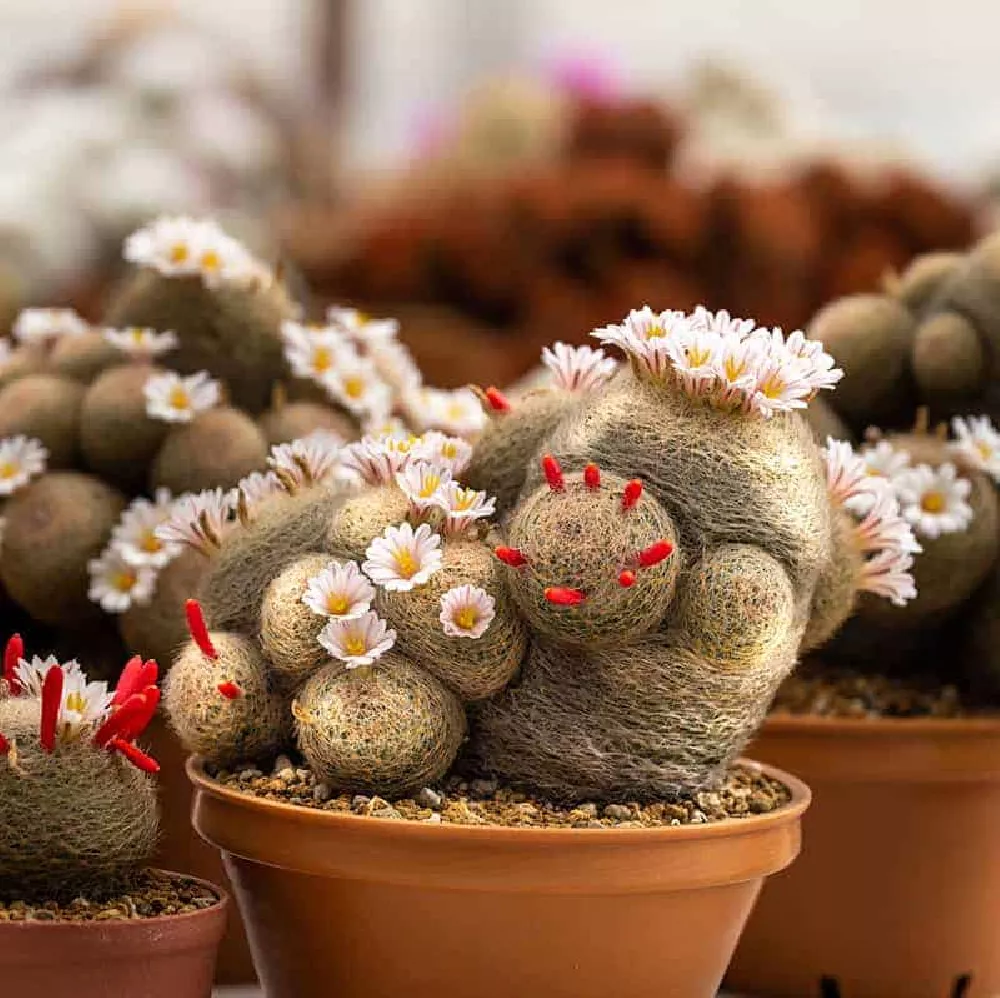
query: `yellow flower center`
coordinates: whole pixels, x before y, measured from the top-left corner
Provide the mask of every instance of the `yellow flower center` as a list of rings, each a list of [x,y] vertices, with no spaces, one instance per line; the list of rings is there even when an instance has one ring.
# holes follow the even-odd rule
[[[140,327],[133,327],[128,331],[131,338],[136,344],[142,343],[144,336],[144,330]]]
[[[347,638],[344,643],[345,652],[349,655],[354,656],[359,656],[365,654],[368,649],[364,637],[360,635],[355,635]]]
[[[86,703],[85,699],[79,691],[74,691],[67,696],[65,706],[67,710],[79,713],[83,713],[86,707]]]
[[[650,340],[654,339],[665,338],[667,334],[665,329],[661,325],[657,324],[650,327],[646,334],[646,339]]]
[[[940,513],[945,509],[946,503],[945,498],[940,492],[930,491],[925,494],[921,500],[921,507],[923,511],[932,514],[936,514]]]
[[[217,271],[221,265],[221,259],[216,251],[209,250],[204,253],[201,258],[201,265],[202,269],[212,272]]]
[[[354,399],[361,398],[364,394],[365,388],[365,384],[364,380],[358,377],[350,377],[345,380],[343,386],[345,393],[349,398]]]
[[[440,449],[441,456],[447,459],[454,459],[457,455],[457,446],[452,442],[445,442]]]
[[[154,529],[146,529],[143,533],[140,539],[139,546],[145,553],[155,554],[162,550],[162,543],[156,535]]]
[[[465,630],[472,630],[478,622],[478,615],[475,607],[469,606],[461,609],[455,614],[454,619],[457,626]]]
[[[987,443],[983,441],[978,441],[975,445],[978,452],[984,460],[988,460],[992,459],[994,455],[993,448]]]
[[[171,407],[182,410],[186,410],[190,408],[190,399],[185,387],[178,385],[171,389],[169,400]]]
[[[689,347],[686,352],[690,367],[699,367],[703,366],[709,362],[711,354],[709,349],[704,347]]]
[[[118,592],[127,593],[135,586],[137,579],[136,572],[127,569],[123,569],[114,575],[112,579],[112,585]]]
[[[323,346],[316,347],[313,357],[313,365],[316,372],[322,374],[329,370],[333,365],[332,353],[330,349]]]
[[[780,399],[786,387],[785,383],[778,372],[770,375],[761,384],[759,389],[764,396],[769,399]]]
[[[724,369],[727,379],[734,382],[744,375],[747,365],[745,359],[741,361],[734,356],[729,356],[724,363]]]
[[[456,490],[455,510],[465,510],[469,509],[473,506],[476,495],[475,489],[464,489],[460,488]]]
[[[343,615],[349,608],[349,602],[346,596],[334,593],[329,595],[327,599],[327,610],[332,615]]]
[[[371,317],[365,313],[360,311],[355,311],[355,320],[358,326],[365,326],[371,321]]]
[[[431,474],[425,477],[420,490],[418,494],[420,498],[428,498],[434,494],[440,485],[440,475]]]
[[[403,578],[409,579],[416,573],[419,567],[417,560],[411,552],[406,550],[399,550],[394,553],[394,560],[396,565],[397,573]]]
[[[20,468],[15,462],[7,461],[0,463],[0,479],[10,479],[16,476],[20,472]]]
[[[179,264],[184,263],[189,258],[189,251],[187,246],[182,243],[177,243],[169,250],[169,258],[172,263]]]
[[[465,412],[464,407],[459,402],[453,402],[448,405],[447,412],[448,418],[451,420],[458,420],[462,418]]]

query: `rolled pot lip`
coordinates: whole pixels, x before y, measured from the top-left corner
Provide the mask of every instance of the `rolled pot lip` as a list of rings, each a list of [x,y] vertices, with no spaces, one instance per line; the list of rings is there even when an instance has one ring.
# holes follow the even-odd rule
[[[702,824],[670,825],[637,828],[629,827],[592,828],[513,826],[491,824],[471,825],[405,820],[393,821],[349,813],[325,811],[259,797],[225,787],[207,775],[203,758],[193,754],[185,763],[186,772],[196,791],[202,791],[242,808],[266,811],[298,823],[357,830],[363,827],[385,839],[439,840],[447,835],[452,841],[486,839],[515,843],[550,842],[557,839],[649,841],[668,837],[683,841],[760,833],[764,826],[796,822],[812,803],[812,792],[807,784],[795,776],[777,767],[740,757],[732,765],[756,769],[783,784],[791,794],[790,800],[772,812]]]
[[[189,912],[182,912],[137,918],[100,920],[40,920],[6,921],[0,924],[0,932],[11,930],[41,932],[61,933],[86,931],[123,932],[131,930],[144,931],[153,926],[175,925],[206,917],[227,917],[231,902],[230,893],[218,884],[186,873],[149,866],[144,868],[150,872],[162,873],[172,877],[181,877],[209,888],[216,893],[218,900],[216,904]]]
[[[937,736],[976,737],[993,735],[1000,738],[1000,711],[995,717],[977,716],[941,718],[935,717],[868,717],[850,718],[778,711],[768,714],[758,733],[764,732],[777,734],[792,733],[816,734],[831,733],[879,738],[920,735]]]

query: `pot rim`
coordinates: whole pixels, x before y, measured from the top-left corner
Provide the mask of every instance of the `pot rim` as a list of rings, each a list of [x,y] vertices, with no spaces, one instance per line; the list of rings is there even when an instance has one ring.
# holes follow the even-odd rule
[[[620,896],[711,889],[761,879],[786,867],[799,853],[802,815],[812,795],[804,783],[779,770],[756,763],[745,763],[781,781],[791,791],[790,801],[772,813],[702,825],[588,829],[436,824],[338,813],[267,800],[222,787],[205,775],[202,759],[189,758],[186,769],[195,786],[193,824],[201,836],[221,850],[231,875],[244,861],[311,877],[437,890],[554,895]]]
[[[832,733],[880,738],[919,735],[970,737],[993,735],[1000,737],[1000,712],[995,717],[977,716],[947,718],[927,717],[868,717],[854,718],[836,717],[813,714],[797,714],[783,711],[768,714],[762,726],[772,733]]]
[[[496,840],[509,840],[527,844],[533,840],[550,842],[554,839],[595,839],[628,838],[632,840],[645,840],[669,837],[684,840],[713,838],[758,832],[762,825],[782,823],[799,817],[810,805],[813,793],[802,780],[776,767],[743,758],[738,759],[732,764],[758,770],[783,784],[791,794],[790,800],[773,812],[703,824],[668,825],[640,828],[629,827],[587,828],[452,824],[406,820],[398,821],[375,819],[367,815],[328,811],[262,798],[221,785],[205,773],[205,759],[194,754],[186,760],[185,769],[195,788],[247,809],[270,812],[301,824],[349,828],[370,827],[374,835],[392,839],[407,838],[440,838],[446,835],[453,840],[487,837]]]
[[[105,920],[41,920],[7,921],[0,923],[0,932],[11,930],[59,933],[101,930],[123,932],[133,929],[138,931],[191,921],[195,919],[228,914],[231,902],[229,892],[213,882],[185,873],[148,866],[147,870],[193,881],[214,891],[219,898],[216,904],[189,912],[182,912],[138,918]]]
[[[899,784],[950,785],[1000,782],[1000,717],[942,718],[835,718],[814,715],[771,714],[757,732],[756,748],[764,758],[793,768],[816,784],[823,781],[876,785]]]

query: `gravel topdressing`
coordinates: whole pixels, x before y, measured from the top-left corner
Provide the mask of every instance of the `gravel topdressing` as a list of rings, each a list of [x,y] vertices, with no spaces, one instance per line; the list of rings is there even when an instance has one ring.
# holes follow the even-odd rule
[[[704,824],[768,813],[786,805],[791,795],[783,784],[750,767],[733,767],[719,790],[701,792],[669,802],[601,804],[585,803],[566,808],[497,785],[494,781],[450,779],[437,788],[425,788],[413,797],[390,801],[376,796],[336,794],[305,765],[296,763],[282,755],[271,765],[260,767],[248,765],[229,770],[209,770],[209,774],[226,787],[262,798],[314,809],[393,820],[405,820],[430,823],[527,827],[599,828],[633,828]]]
[[[60,903],[42,898],[13,899],[7,902],[0,900],[0,922],[13,921],[95,921],[145,919],[188,913],[211,907],[219,903],[219,896],[204,884],[183,875],[169,875],[156,871],[145,871],[138,874],[126,893],[120,892],[110,896],[88,893],[67,903]]]
[[[792,674],[780,688],[773,707],[774,712],[802,715],[807,714],[839,718],[952,718],[987,715],[991,712],[982,707],[965,702],[956,686],[942,685],[927,677],[890,677],[846,671],[825,671],[814,668],[804,668]]]

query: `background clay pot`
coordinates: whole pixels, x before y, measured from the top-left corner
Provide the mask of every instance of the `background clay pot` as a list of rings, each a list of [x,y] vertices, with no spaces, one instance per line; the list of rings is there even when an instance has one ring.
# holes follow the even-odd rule
[[[596,998],[614,993],[635,998],[713,998],[763,878],[787,866],[798,853],[800,816],[809,803],[809,788],[783,773],[768,771],[791,788],[794,800],[775,813],[716,825],[616,830],[528,829],[417,824],[316,811],[264,800],[221,788],[206,778],[197,760],[189,762],[189,774],[196,785],[194,823],[201,835],[222,849],[268,998],[382,998],[404,994],[412,998],[498,998],[518,994],[563,998]]]
[[[189,913],[146,919],[81,922],[6,922],[0,925],[0,988],[3,994],[28,998],[187,998],[207,998],[211,997],[217,947],[222,936],[230,903],[224,893],[219,905]]]
[[[837,719],[774,715],[764,725],[752,747],[755,756],[798,773],[811,786],[816,799],[804,821],[804,849],[793,870],[770,881],[751,917],[726,980],[734,991],[779,998],[817,995],[821,976],[836,978],[843,998],[948,998],[963,975],[972,975],[966,998],[991,998],[1000,992],[1000,948],[996,923],[1000,893],[1000,837],[996,834],[1000,806],[1000,719]]]
[[[184,771],[186,754],[162,715],[158,714],[147,729],[144,738],[161,767],[158,780],[161,809],[161,827],[159,843],[153,862],[160,867],[180,870],[230,889],[229,882],[218,851],[205,843],[191,827],[192,787]],[[215,983],[229,985],[255,983],[256,976],[240,912],[232,905],[219,949]]]

